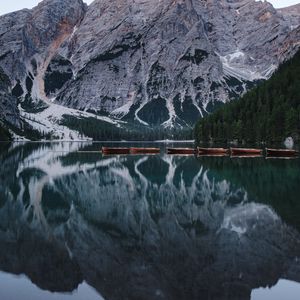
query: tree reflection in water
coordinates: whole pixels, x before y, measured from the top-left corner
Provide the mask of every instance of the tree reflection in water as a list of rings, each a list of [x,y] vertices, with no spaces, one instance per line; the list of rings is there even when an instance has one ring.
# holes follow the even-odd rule
[[[256,288],[274,285],[281,278],[300,282],[300,265],[297,258],[300,254],[299,219],[300,205],[297,197],[300,191],[299,161],[267,161],[263,159],[235,160],[228,158],[206,158],[162,156],[119,156],[103,157],[97,153],[78,153],[88,146],[80,143],[54,143],[50,144],[32,144],[1,146],[0,187],[0,270],[14,274],[25,274],[42,289],[55,292],[73,292],[83,280],[93,287],[107,299],[250,299],[251,291]]]

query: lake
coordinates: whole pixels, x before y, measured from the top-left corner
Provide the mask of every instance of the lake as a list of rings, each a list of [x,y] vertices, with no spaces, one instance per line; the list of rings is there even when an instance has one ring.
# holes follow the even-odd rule
[[[58,143],[0,143],[0,299],[10,300],[61,299],[141,300],[145,299],[192,300],[196,299],[261,300],[276,299],[294,300],[299,299],[300,289],[300,160],[216,157],[174,156],[164,154],[165,144],[157,144],[164,149],[158,156],[104,156],[100,153],[101,143]]]

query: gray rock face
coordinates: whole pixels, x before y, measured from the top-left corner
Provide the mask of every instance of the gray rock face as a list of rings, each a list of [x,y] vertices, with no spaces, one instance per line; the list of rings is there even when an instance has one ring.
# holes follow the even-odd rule
[[[142,124],[171,126],[175,124],[191,124],[201,116],[209,112],[216,101],[227,101],[240,95],[257,80],[269,77],[285,57],[280,55],[285,39],[291,32],[290,22],[274,9],[272,4],[252,1],[175,1],[167,0],[159,2],[153,1],[129,1],[95,1],[89,8],[81,25],[74,35],[68,52],[75,69],[76,78],[70,82],[57,98],[58,102],[70,106],[75,104],[77,108],[104,111],[117,117],[139,121]],[[298,34],[292,42],[299,41]]]
[[[300,4],[299,4],[277,10],[283,15],[285,19],[289,20],[291,23],[292,28],[298,27],[300,23]]]
[[[20,123],[19,114],[17,107],[17,98],[12,95],[11,93],[10,86],[11,84],[9,78],[5,75],[3,71],[0,66],[0,124],[1,126],[1,122],[7,123],[10,125],[17,126],[15,127],[20,127]]]
[[[35,99],[47,100],[45,96],[44,87],[44,75],[51,60],[55,55],[62,44],[70,35],[76,25],[82,18],[85,12],[86,7],[81,0],[45,0],[31,10],[23,10],[2,16],[0,19],[0,65],[11,81],[13,88],[19,81],[23,91],[23,97],[28,94]]]
[[[154,126],[159,125],[167,127],[192,125],[197,119],[211,111],[218,102],[225,102],[237,97],[253,86],[257,80],[268,78],[283,60],[293,55],[299,47],[299,18],[295,17],[294,9],[276,11],[270,3],[251,0],[228,1],[174,0],[155,1],[151,0],[116,0],[110,1],[96,0],[87,9],[81,0],[46,0],[32,10],[25,10],[0,17],[0,65],[11,80],[13,87],[19,81],[24,91],[22,97],[30,97],[34,100],[43,100],[47,102],[56,99],[57,103],[73,108],[93,111],[140,124]]]

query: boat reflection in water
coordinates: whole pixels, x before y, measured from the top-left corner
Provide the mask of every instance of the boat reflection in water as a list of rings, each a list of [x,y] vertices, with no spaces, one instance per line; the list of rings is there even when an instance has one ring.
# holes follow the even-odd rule
[[[12,274],[24,274],[41,289],[58,293],[72,293],[84,282],[93,288],[106,299],[250,299],[252,290],[274,286],[280,278],[300,283],[300,242],[299,161],[254,159],[231,159],[227,157],[161,156],[103,156],[99,153],[85,153],[77,151],[100,149],[99,145],[88,145],[77,143],[54,143],[48,144],[1,145],[0,156],[0,271]]]

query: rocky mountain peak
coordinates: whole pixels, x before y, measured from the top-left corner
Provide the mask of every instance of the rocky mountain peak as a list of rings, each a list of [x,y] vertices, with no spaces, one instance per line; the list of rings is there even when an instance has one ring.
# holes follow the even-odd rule
[[[280,12],[286,20],[290,22],[292,28],[295,28],[299,26],[300,22],[300,4],[298,4],[284,8],[279,9],[278,12]]]
[[[75,99],[90,110],[103,111],[118,117],[128,117],[145,125],[163,124],[170,127],[177,122],[183,125],[193,121],[210,111],[209,106],[217,99],[224,102],[244,92],[253,81],[268,78],[281,62],[275,53],[291,30],[290,25],[268,2],[257,2],[253,0],[225,1],[210,0],[206,1],[195,0],[187,1],[169,0],[156,2],[152,1],[114,1],[96,1],[89,7],[84,19],[74,36],[69,53],[77,78],[58,96],[57,101],[65,105],[73,105]],[[76,95],[71,91],[77,86],[76,80],[84,83],[92,75],[94,92],[87,92],[83,85],[76,89]],[[154,114],[158,106],[164,107],[158,120],[148,117]],[[91,80],[88,85],[90,91]],[[80,103],[77,108],[82,108]]]
[[[25,38],[31,38],[32,40],[30,44],[32,52],[27,54],[32,55],[38,52],[42,52],[58,37],[72,33],[74,26],[83,18],[86,8],[82,0],[45,0],[33,9],[30,17],[25,25]]]
[[[75,27],[82,19],[86,10],[86,5],[80,0],[45,0],[31,10],[23,10],[0,17],[0,27],[2,31],[0,43],[0,65],[9,77],[14,85],[19,84],[24,92],[23,96],[30,93],[30,97],[38,99],[45,99],[43,84],[43,77],[50,61],[63,43],[72,33]]]
[[[37,7],[0,17],[0,66],[11,81],[11,88],[22,101],[44,101],[49,105],[53,101],[60,105],[92,112],[143,126],[160,126],[169,128],[193,126],[194,122],[211,111],[219,104],[237,98],[260,80],[268,79],[281,62],[294,54],[299,47],[299,21],[296,14],[297,9],[277,10],[268,2],[249,0],[160,0],[96,0],[88,7],[80,0],[44,0]]]

